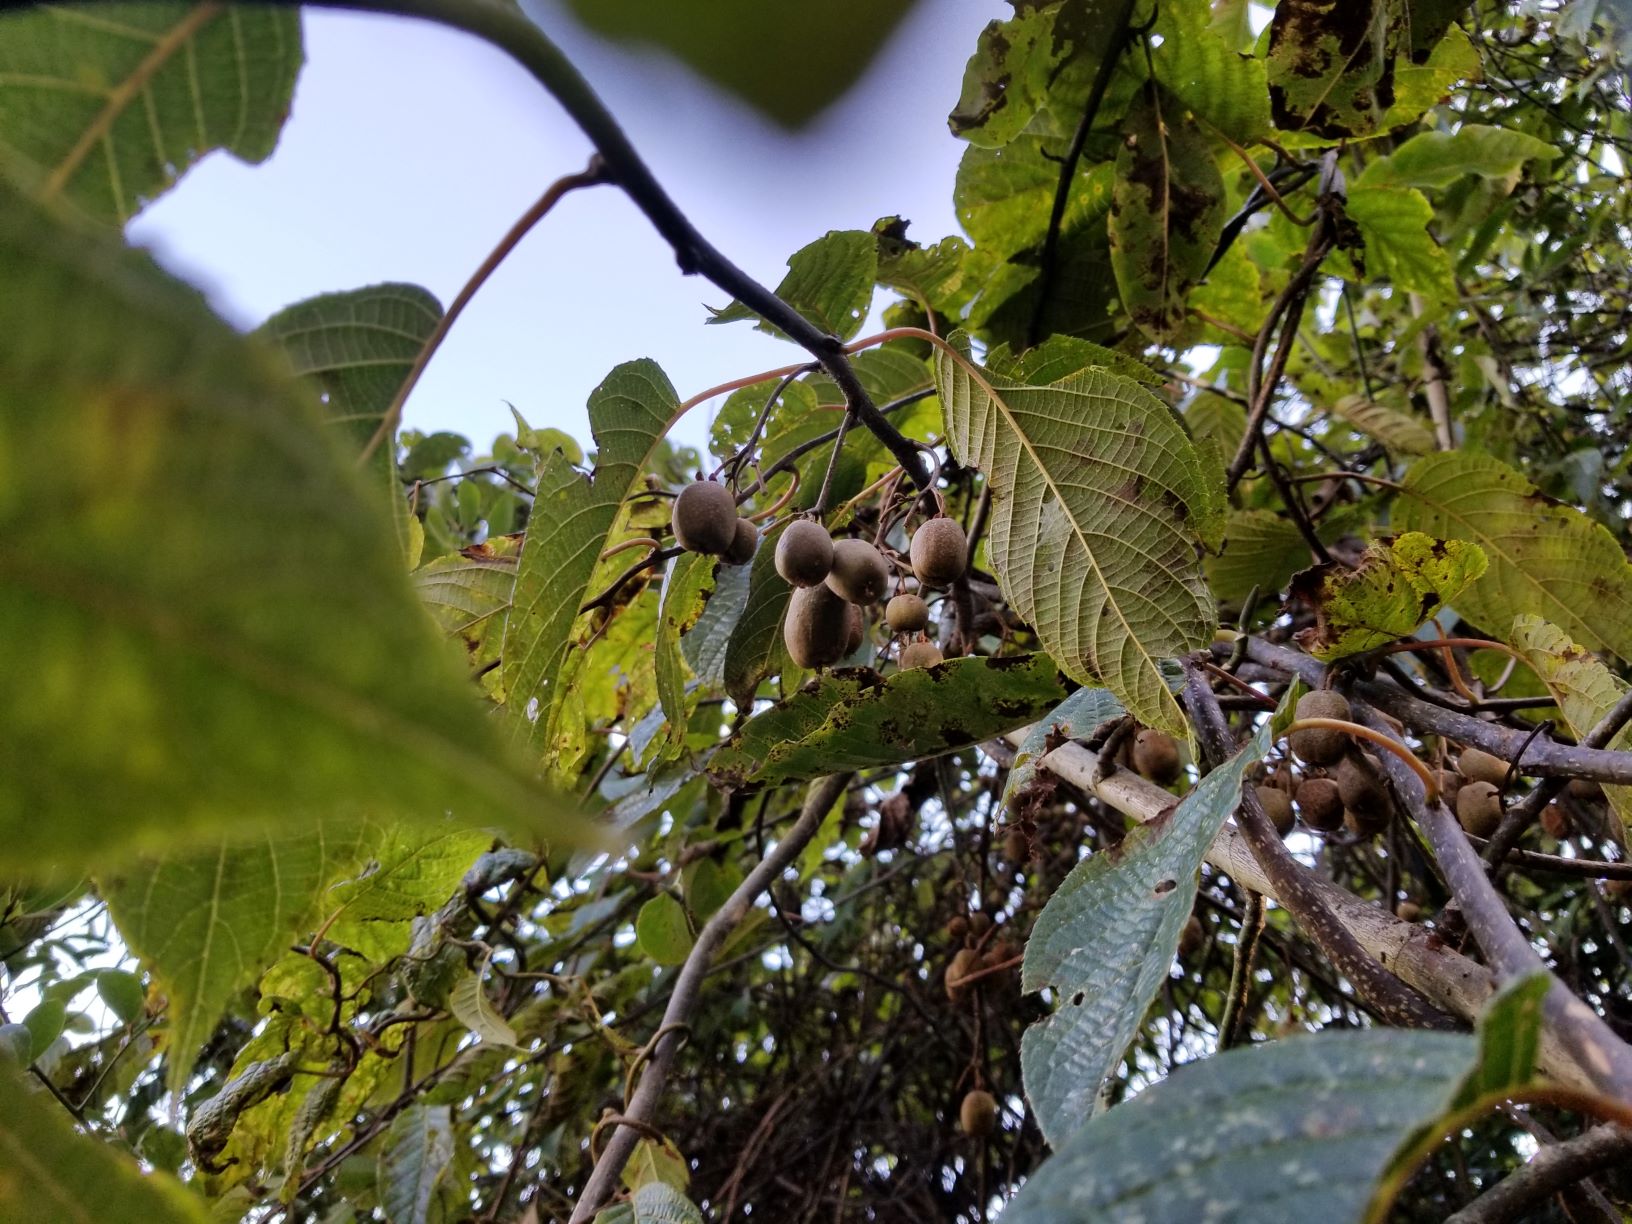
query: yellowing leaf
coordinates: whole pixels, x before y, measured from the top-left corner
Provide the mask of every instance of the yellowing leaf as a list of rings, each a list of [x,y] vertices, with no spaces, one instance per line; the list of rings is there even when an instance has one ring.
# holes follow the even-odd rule
[[[1082,682],[1104,684],[1144,723],[1184,736],[1186,724],[1161,672],[1160,663],[1211,641],[1217,614],[1197,554],[1198,542],[1216,546],[1223,530],[1222,483],[1170,409],[1136,383],[1098,368],[1082,370],[1041,387],[974,370],[939,352],[936,372],[950,445],[959,461],[984,471],[994,492],[987,547],[1001,585],[1017,612],[1035,627],[1043,646],[1065,672]]]
[[[1492,457],[1464,450],[1425,457],[1414,464],[1403,479],[1404,495],[1395,502],[1392,522],[1402,531],[1419,531],[1438,539],[1463,539],[1480,545],[1490,562],[1486,574],[1451,602],[1459,613],[1481,627],[1509,626],[1517,616],[1530,613],[1549,621],[1589,649],[1610,651],[1632,661],[1632,567],[1609,530],[1579,511],[1545,497],[1521,474]]]
[[[448,995],[448,1008],[458,1020],[474,1033],[481,1041],[500,1046],[517,1046],[517,1035],[514,1029],[492,1004],[485,991],[483,983],[490,960],[484,957],[478,968],[455,983]]]
[[[1408,532],[1389,542],[1371,541],[1355,569],[1334,563],[1308,569],[1293,580],[1291,595],[1308,603],[1315,611],[1317,624],[1296,634],[1300,646],[1319,659],[1328,660],[1365,651],[1411,634],[1485,572],[1488,563],[1482,549],[1463,540],[1435,540],[1419,532]]]

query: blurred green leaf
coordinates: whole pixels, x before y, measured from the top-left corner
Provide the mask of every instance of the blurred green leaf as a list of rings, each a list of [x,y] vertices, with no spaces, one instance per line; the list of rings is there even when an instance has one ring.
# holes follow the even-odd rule
[[[682,964],[694,943],[692,932],[684,908],[678,900],[666,892],[657,894],[644,904],[637,915],[635,927],[638,942],[643,953],[661,966]]]
[[[431,1218],[434,1193],[455,1156],[452,1112],[449,1106],[415,1105],[404,1111],[392,1122],[379,1156],[378,1187],[381,1208],[390,1224],[426,1224]]]

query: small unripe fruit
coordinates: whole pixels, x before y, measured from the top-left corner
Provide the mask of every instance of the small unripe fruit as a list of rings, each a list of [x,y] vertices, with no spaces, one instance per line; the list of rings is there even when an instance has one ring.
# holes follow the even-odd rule
[[[777,542],[775,564],[778,574],[795,588],[808,588],[821,584],[831,571],[834,549],[833,540],[826,529],[811,519],[796,519],[784,528]]]
[[[962,940],[969,930],[969,925],[967,917],[963,915],[954,915],[947,923],[945,929],[948,936],[954,940]]]
[[[940,649],[934,643],[926,641],[915,641],[906,645],[899,655],[898,666],[903,670],[933,666],[943,661],[944,657]]]
[[[1283,789],[1267,785],[1259,785],[1255,790],[1261,805],[1275,827],[1278,834],[1284,838],[1292,831],[1295,825],[1295,817],[1292,806],[1292,801]]]
[[[1403,900],[1395,908],[1395,916],[1404,922],[1416,922],[1420,920],[1421,910],[1418,904],[1409,900]]]
[[[737,518],[733,539],[723,558],[727,564],[737,566],[748,564],[754,557],[759,541],[759,531],[756,525],[747,518]]]
[[[1498,827],[1503,813],[1498,788],[1490,782],[1481,780],[1466,783],[1458,793],[1456,811],[1459,822],[1469,834],[1487,839]]]
[[[975,1089],[965,1095],[960,1107],[960,1125],[965,1134],[978,1139],[988,1137],[996,1129],[997,1107],[995,1099],[991,1093],[981,1089]]]
[[[1201,947],[1206,934],[1204,925],[1196,915],[1191,914],[1181,930],[1178,946],[1179,956],[1189,956]]]
[[[881,553],[869,542],[857,539],[843,539],[833,545],[832,567],[826,579],[827,587],[849,603],[860,605],[872,604],[882,597],[889,585],[890,579],[889,569]]]
[[[1374,821],[1380,818],[1385,824],[1392,807],[1391,799],[1381,780],[1380,766],[1374,756],[1347,755],[1336,769],[1335,779],[1339,794],[1346,808]]]
[[[794,591],[783,625],[784,641],[790,657],[800,667],[813,669],[831,665],[845,657],[851,628],[847,605],[825,585]]]
[[[1297,806],[1304,822],[1311,828],[1321,832],[1334,832],[1343,825],[1343,802],[1336,783],[1328,778],[1306,778],[1300,783],[1295,796]]]
[[[913,533],[909,546],[909,557],[915,574],[920,582],[933,587],[947,587],[964,574],[967,564],[967,538],[961,526],[950,518],[938,517],[925,522]]]
[[[1509,771],[1509,762],[1476,748],[1469,748],[1462,751],[1457,760],[1458,770],[1464,778],[1488,783],[1496,787],[1503,786]]]
[[[738,517],[735,500],[728,488],[718,482],[703,480],[694,482],[682,490],[675,500],[672,512],[671,526],[677,542],[688,551],[707,555],[724,556],[736,538]]]
[[[914,633],[923,631],[927,627],[929,612],[928,605],[920,596],[910,593],[903,593],[895,596],[886,604],[885,619],[893,633]]]
[[[1318,765],[1335,765],[1342,759],[1348,745],[1348,736],[1342,731],[1324,728],[1303,728],[1292,733],[1288,740],[1292,751],[1301,761]],[[1352,710],[1346,698],[1332,690],[1314,690],[1301,697],[1294,708],[1296,719],[1327,718],[1352,721]]]
[[[1132,751],[1133,768],[1142,776],[1161,785],[1169,785],[1177,779],[1181,770],[1181,764],[1176,743],[1172,737],[1163,732],[1147,728],[1137,732]]]
[[[981,967],[982,958],[980,951],[966,947],[958,950],[950,962],[946,972],[945,987],[948,999],[953,1002],[957,1002],[964,998],[971,986],[961,980],[977,972]]]

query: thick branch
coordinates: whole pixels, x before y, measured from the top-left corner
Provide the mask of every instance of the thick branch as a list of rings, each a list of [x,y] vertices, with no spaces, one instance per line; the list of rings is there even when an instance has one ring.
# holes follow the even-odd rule
[[[1532,1212],[1548,1199],[1568,1187],[1612,1165],[1623,1164],[1632,1156],[1632,1129],[1608,1123],[1594,1128],[1568,1141],[1542,1147],[1529,1163],[1504,1179],[1446,1220],[1446,1224],[1514,1224],[1532,1218]]]
[[[676,978],[659,1030],[660,1036],[623,1115],[649,1127],[654,1118],[666,1081],[700,998],[700,986],[719,947],[743,919],[759,896],[772,884],[807,845],[849,782],[850,774],[833,774],[811,785],[799,818],[704,926]],[[618,1124],[587,1181],[569,1224],[580,1224],[591,1219],[610,1196],[641,1135],[637,1126]]]

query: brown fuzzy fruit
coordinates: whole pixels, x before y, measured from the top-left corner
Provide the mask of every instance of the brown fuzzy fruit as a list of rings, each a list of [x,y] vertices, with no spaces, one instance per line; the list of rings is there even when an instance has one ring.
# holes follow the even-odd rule
[[[992,1094],[982,1089],[975,1089],[965,1094],[960,1107],[960,1125],[964,1133],[973,1138],[982,1139],[992,1134],[996,1127],[997,1113],[997,1104]]]
[[[992,926],[992,920],[989,914],[983,911],[977,911],[970,914],[969,919],[969,931],[977,938],[985,936]]]
[[[907,644],[900,653],[897,665],[903,670],[933,666],[943,661],[944,657],[940,649],[934,643],[926,641],[916,641]]]
[[[927,627],[929,612],[928,605],[920,596],[910,593],[903,593],[895,596],[886,604],[885,619],[893,633],[914,633],[923,631]]]
[[[1472,835],[1487,839],[1495,830],[1502,818],[1502,809],[1498,787],[1487,781],[1478,780],[1465,783],[1457,795],[1456,815],[1463,828]]]
[[[794,591],[785,617],[783,629],[785,645],[792,660],[800,667],[813,669],[831,665],[846,656],[851,627],[847,604],[824,585]]]
[[[962,914],[954,916],[948,920],[945,929],[948,937],[956,941],[960,941],[967,935],[969,928],[968,918]]]
[[[1335,781],[1340,795],[1346,808],[1372,821],[1380,819],[1385,823],[1392,809],[1392,801],[1382,781],[1379,761],[1369,754],[1350,754],[1343,759],[1335,773]]]
[[[748,564],[754,557],[759,541],[759,531],[757,526],[746,518],[737,518],[733,539],[723,558],[728,565],[738,566]]]
[[[1163,732],[1147,728],[1139,731],[1134,741],[1132,752],[1132,763],[1135,770],[1144,777],[1160,785],[1169,785],[1177,779],[1182,768],[1176,743],[1172,737]]]
[[[1295,796],[1298,809],[1304,822],[1311,828],[1323,832],[1334,832],[1343,825],[1343,802],[1335,782],[1327,778],[1306,778],[1299,785]]]
[[[939,516],[926,522],[913,533],[909,546],[909,557],[915,574],[921,583],[934,587],[947,587],[963,575],[967,566],[968,541],[963,529],[955,520]]]
[[[1421,907],[1416,903],[1409,900],[1402,900],[1395,908],[1395,916],[1404,922],[1418,922],[1421,917]]]
[[[1570,835],[1571,827],[1568,815],[1558,803],[1553,802],[1546,805],[1541,814],[1540,821],[1546,834],[1556,840],[1562,840]]]
[[[1031,854],[1031,843],[1024,831],[1017,827],[1010,827],[1005,833],[1002,842],[1002,852],[1005,859],[1014,864],[1021,864],[1028,860]]]
[[[1204,925],[1196,915],[1192,913],[1181,930],[1178,946],[1179,956],[1189,956],[1199,949],[1205,939],[1206,933]]]
[[[1576,778],[1570,780],[1566,786],[1566,792],[1574,799],[1585,802],[1597,802],[1604,800],[1604,791],[1598,782],[1587,779]]]
[[[1433,772],[1441,802],[1454,809],[1456,797],[1463,781],[1461,775],[1450,770],[1441,769]]]
[[[958,1002],[966,996],[971,986],[961,980],[977,972],[981,967],[982,958],[980,952],[972,948],[965,947],[958,950],[949,964],[946,972],[945,987],[948,999],[953,1002]]]
[[[1288,741],[1294,754],[1304,762],[1320,765],[1335,765],[1341,760],[1347,748],[1348,738],[1344,732],[1325,728],[1304,728],[1292,733]],[[1333,690],[1314,690],[1301,697],[1295,706],[1295,717],[1299,719],[1326,718],[1352,721],[1352,710],[1346,698]]]
[[[701,480],[688,485],[675,498],[670,525],[677,541],[686,551],[722,557],[731,547],[736,537],[738,519],[735,499],[725,485],[713,481]]]
[[[811,519],[797,519],[787,525],[778,539],[775,556],[775,564],[778,574],[795,588],[808,588],[821,584],[827,577],[833,562],[834,542],[825,528]]]
[[[826,580],[827,587],[849,603],[860,605],[872,604],[882,597],[890,583],[889,568],[882,555],[871,543],[858,539],[845,539],[834,542],[832,566]]]
[[[1476,748],[1467,748],[1458,756],[1457,767],[1463,777],[1470,780],[1485,782],[1496,787],[1503,786],[1509,771],[1509,762]]]
[[[1255,790],[1261,805],[1275,827],[1278,834],[1284,838],[1291,832],[1295,825],[1295,817],[1292,806],[1292,801],[1283,789],[1267,785],[1259,785]]]
[[[847,605],[846,621],[847,625],[847,635],[845,645],[845,657],[850,656],[860,649],[865,635],[865,621],[860,608],[855,605]]]
[[[1353,834],[1359,837],[1371,837],[1379,835],[1386,830],[1389,818],[1388,812],[1371,809],[1361,811],[1345,808],[1344,813],[1344,825]]]

